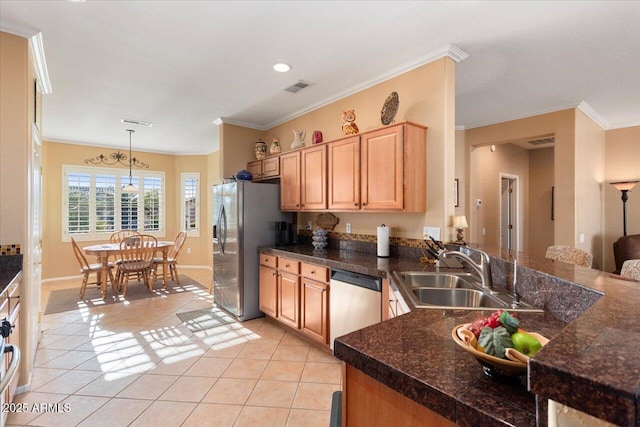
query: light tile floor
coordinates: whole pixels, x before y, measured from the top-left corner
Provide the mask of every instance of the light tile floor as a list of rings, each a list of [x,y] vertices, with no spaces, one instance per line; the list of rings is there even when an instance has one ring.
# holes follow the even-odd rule
[[[207,292],[196,288],[181,294],[48,315],[43,317],[41,342],[37,351],[30,391],[16,396],[15,405],[27,411],[9,413],[7,424],[13,426],[211,426],[328,426],[332,392],[341,389],[341,366],[338,360],[263,318],[193,333],[183,326],[175,313],[210,307],[213,299]],[[80,279],[57,281],[43,285],[43,308],[51,290],[80,286]],[[212,271],[202,268],[181,271],[206,286],[210,283]],[[87,289],[95,293],[98,298],[98,289]]]

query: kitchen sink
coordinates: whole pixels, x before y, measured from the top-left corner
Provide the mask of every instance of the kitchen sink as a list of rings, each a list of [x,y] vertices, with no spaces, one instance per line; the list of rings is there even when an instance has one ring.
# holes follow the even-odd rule
[[[421,303],[434,306],[459,307],[501,308],[505,309],[508,308],[508,304],[486,294],[479,290],[454,288],[450,289],[434,288],[429,288],[424,287],[420,288],[413,288],[412,292]]]
[[[467,280],[471,280],[471,273],[451,274],[447,274],[428,272],[404,272],[400,274],[405,283],[412,287],[441,288],[459,288],[474,289],[473,285]]]
[[[516,306],[512,304],[514,300],[513,295],[503,290],[484,288],[475,276],[468,272],[448,273],[417,271],[406,271],[400,273],[394,272],[393,275],[397,284],[404,289],[406,294],[416,308],[446,309],[485,310],[503,309],[511,311],[544,312],[542,310],[523,302],[519,302]]]

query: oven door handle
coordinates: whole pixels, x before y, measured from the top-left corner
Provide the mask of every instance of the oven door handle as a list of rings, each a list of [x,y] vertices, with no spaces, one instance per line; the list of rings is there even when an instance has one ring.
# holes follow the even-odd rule
[[[20,361],[21,354],[18,347],[13,345],[6,345],[3,353],[12,353],[12,358],[5,374],[0,381],[0,394],[5,392],[5,391],[16,375],[18,366]]]

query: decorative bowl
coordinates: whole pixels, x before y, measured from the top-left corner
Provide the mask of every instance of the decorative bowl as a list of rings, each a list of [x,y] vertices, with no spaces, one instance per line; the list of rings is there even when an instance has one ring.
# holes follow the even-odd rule
[[[252,173],[246,170],[242,170],[238,172],[235,174],[236,180],[243,181],[251,181],[252,179]]]
[[[492,377],[516,377],[526,374],[529,357],[512,348],[508,348],[505,355],[507,359],[499,358],[477,350],[477,340],[474,334],[468,329],[469,323],[458,325],[452,330],[453,340],[464,349],[473,355],[476,359],[483,367],[486,375]],[[547,338],[535,332],[526,332],[535,337],[544,347],[549,341]]]

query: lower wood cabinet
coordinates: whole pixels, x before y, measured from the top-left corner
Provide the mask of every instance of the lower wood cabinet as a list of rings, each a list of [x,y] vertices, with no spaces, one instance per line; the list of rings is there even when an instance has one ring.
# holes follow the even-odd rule
[[[329,284],[319,282],[303,277],[302,280],[302,320],[301,329],[311,338],[323,344],[328,344],[328,339],[329,335],[328,330],[329,323],[328,318]]]
[[[284,257],[277,257],[272,255],[260,254],[260,294],[259,298],[261,311],[288,326],[298,330],[309,339],[328,346],[329,332],[329,268],[307,263],[303,263]]]
[[[278,309],[277,318],[282,322],[294,328],[299,329],[300,327],[300,277],[294,274],[280,271],[278,278]]]

